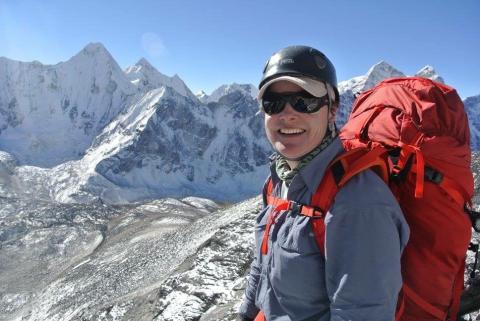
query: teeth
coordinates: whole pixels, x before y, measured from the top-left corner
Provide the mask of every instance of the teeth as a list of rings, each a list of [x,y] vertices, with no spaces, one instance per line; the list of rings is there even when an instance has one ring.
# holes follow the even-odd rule
[[[302,129],[279,129],[280,133],[285,134],[299,134],[304,132],[304,130]]]

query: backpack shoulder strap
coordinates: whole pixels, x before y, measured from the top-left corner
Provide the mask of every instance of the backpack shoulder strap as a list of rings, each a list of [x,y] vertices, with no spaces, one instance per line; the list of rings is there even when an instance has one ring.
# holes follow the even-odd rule
[[[323,178],[311,200],[310,205],[299,204],[295,202],[279,198],[273,195],[274,188],[272,178],[268,178],[264,186],[263,193],[265,204],[273,206],[273,214],[268,217],[261,250],[262,254],[267,254],[268,250],[268,237],[270,228],[278,211],[291,209],[297,205],[300,213],[300,214],[311,217],[315,239],[319,248],[323,254],[324,244],[325,228],[323,220],[340,188],[346,184],[352,177],[365,170],[370,169],[374,169],[383,180],[388,182],[388,163],[386,160],[387,150],[382,147],[378,147],[371,150],[364,148],[357,148],[344,153],[333,161],[327,169]]]
[[[316,219],[316,217],[324,218],[331,206],[339,190],[353,177],[363,171],[370,169],[374,170],[384,181],[388,183],[389,174],[387,156],[387,150],[380,146],[370,150],[363,148],[359,148],[353,149],[341,155],[330,164],[323,178],[311,200],[311,203],[314,209],[322,213],[322,216],[313,216],[311,222],[314,235],[317,244],[321,252],[325,255],[324,251],[325,241],[325,227],[324,220]]]
[[[355,148],[337,157],[329,166],[324,176],[311,200],[311,204],[326,213],[329,209],[338,191],[342,187],[352,178],[356,175],[368,169],[372,169],[384,181],[388,184],[389,178],[388,159],[387,161],[388,152],[383,146],[378,146],[370,150],[363,148]]]

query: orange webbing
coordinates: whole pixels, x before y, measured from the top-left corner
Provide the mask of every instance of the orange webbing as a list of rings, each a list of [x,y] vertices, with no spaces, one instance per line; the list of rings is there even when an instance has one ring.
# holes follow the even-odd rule
[[[382,146],[369,151],[363,148],[359,148],[351,150],[343,154],[331,163],[311,200],[311,204],[322,212],[321,218],[323,218],[330,208],[340,188],[350,179],[355,175],[369,168],[377,168],[379,174],[384,180],[388,180],[388,167],[386,161],[381,156],[388,152]],[[316,242],[319,248],[324,255],[325,233],[324,219],[314,219],[311,221]],[[344,172],[337,185],[331,166],[337,162],[341,162]]]
[[[319,185],[315,193],[311,199],[311,203],[313,206],[322,210],[325,215],[331,205],[337,192],[338,192],[338,187],[333,174],[332,169],[332,165],[338,162],[341,163],[345,171],[347,170],[351,159],[357,159],[359,154],[364,154],[367,149],[361,148],[357,148],[348,151],[344,153],[331,162],[330,166],[327,169],[322,180]]]
[[[254,321],[266,321],[265,315],[264,315],[263,311],[259,311],[259,312],[255,318]]]
[[[326,214],[330,207],[338,190],[338,187],[335,181],[334,175],[331,170],[327,170],[322,180],[317,189],[316,193],[311,197],[311,202],[313,206],[320,209]]]
[[[323,256],[324,258],[325,256],[325,224],[324,217],[320,218],[317,218],[310,221],[312,225],[312,229],[314,233],[315,241],[319,249]]]
[[[382,156],[388,152],[384,147],[378,146],[371,150],[368,150],[364,148],[359,148],[353,149],[343,154],[334,160],[331,164],[332,164],[327,170],[323,179],[319,185],[316,192],[312,197],[311,201],[314,206],[321,209],[326,213],[330,207],[340,187],[344,185],[354,176],[367,169],[372,169],[386,182],[388,182],[389,174],[387,162]],[[337,186],[331,166],[337,162],[340,162],[344,170],[344,173]]]
[[[276,218],[281,211],[288,210],[289,204],[288,200],[280,199],[276,198],[272,196],[274,207],[269,214],[264,234],[262,241],[261,249],[261,253],[265,255],[268,253],[268,240],[270,232],[270,229]]]
[[[443,175],[442,180],[438,185],[441,189],[457,203],[463,207],[465,204],[470,202],[470,198],[468,194],[465,190],[461,185],[457,183],[457,181],[448,177],[442,172],[441,174]],[[412,167],[411,172],[417,174],[417,169]],[[418,176],[416,179],[418,180]]]
[[[272,210],[271,210],[267,219],[267,222],[261,245],[261,253],[265,256],[268,252],[268,240],[271,226],[274,222],[278,214],[283,210],[287,210],[289,206],[289,202],[284,199],[278,198],[272,195],[273,189],[273,185],[272,180],[270,177],[266,187],[266,192],[267,204],[273,206]]]
[[[314,218],[321,218],[324,216],[324,212],[321,209],[304,205],[302,205],[300,212],[301,215]]]
[[[344,160],[346,159],[341,160],[345,170],[345,173],[338,185],[341,187],[353,177],[359,173],[368,169],[372,169],[381,177],[383,181],[388,182],[389,180],[389,175],[388,164],[386,160],[381,157],[388,152],[383,146],[378,146],[367,152],[363,149],[359,149],[357,157],[354,161],[349,164]]]
[[[403,170],[409,159],[412,154],[416,155],[415,156],[414,162],[415,166],[414,169],[417,174],[416,178],[415,193],[414,192],[415,198],[423,198],[424,182],[424,174],[425,162],[422,153],[419,146],[423,143],[424,135],[423,133],[419,132],[412,141],[413,143],[409,144],[402,141],[399,141],[398,145],[401,149],[400,156],[398,163],[396,167],[399,171]]]

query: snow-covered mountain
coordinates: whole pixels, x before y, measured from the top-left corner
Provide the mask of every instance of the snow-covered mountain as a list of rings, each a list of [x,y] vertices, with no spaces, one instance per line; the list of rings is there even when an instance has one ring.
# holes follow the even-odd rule
[[[395,77],[403,77],[406,75],[386,62],[385,61],[381,61],[370,68],[365,75],[355,77],[345,81],[338,82],[338,89],[341,97],[340,102],[340,107],[337,113],[337,124],[340,128],[345,124],[351,111],[352,106],[357,94],[358,94],[373,87],[383,80]],[[427,78],[444,83],[443,78],[439,76],[432,66],[427,65],[418,71],[415,75],[416,76]]]
[[[340,95],[340,106],[337,112],[336,118],[337,126],[341,128],[346,122],[351,111],[351,108],[357,94],[374,86],[381,81],[388,78],[405,76],[404,74],[396,69],[385,61],[381,61],[370,68],[365,75],[355,77],[345,81],[338,82],[338,88]]]
[[[123,72],[101,44],[91,44],[68,61],[54,66],[44,66],[38,63],[20,63],[6,60],[3,76],[8,80],[2,88],[5,97],[16,96],[5,109],[0,103],[0,121],[5,123],[0,132],[0,150],[5,151],[5,169],[1,169],[0,184],[6,195],[27,196],[36,195],[43,199],[51,198],[63,202],[90,202],[99,198],[105,201],[116,203],[163,196],[198,195],[224,200],[239,200],[256,194],[266,176],[268,159],[271,150],[264,134],[261,116],[255,116],[258,106],[252,95],[256,95],[254,86],[234,84],[215,90],[215,101],[202,104],[178,76],[169,77],[162,74],[143,58]],[[56,80],[37,75],[56,74]],[[54,116],[45,116],[44,110],[48,107]],[[40,84],[48,83],[48,87],[37,85],[36,78],[41,78]],[[52,84],[58,87],[54,93],[49,92]],[[22,99],[28,91],[30,100]],[[117,99],[117,93],[121,93],[122,100]],[[97,96],[106,97],[97,102]]]
[[[202,101],[206,103],[213,102],[219,102],[220,98],[231,93],[236,92],[240,92],[246,96],[249,96],[255,100],[258,95],[258,91],[257,87],[251,84],[240,84],[234,83],[229,85],[223,85],[213,91],[209,96],[204,93],[203,97],[204,97]]]
[[[207,103],[208,95],[202,90],[201,90],[195,94],[198,99],[203,103]]]
[[[358,93],[367,90],[375,85],[381,81],[388,78],[395,77],[402,77],[406,75],[396,69],[385,61],[381,61],[370,68],[366,74],[361,76],[358,76],[348,80],[339,82],[338,87],[340,93],[351,91],[354,93]]]
[[[174,75],[173,77],[169,77],[161,73],[144,58],[142,58],[133,66],[126,68],[125,73],[127,77],[138,89],[138,90],[144,94],[150,90],[159,88],[163,86],[171,87],[173,89],[178,93],[195,101],[197,98],[190,90],[178,75]]]
[[[81,163],[95,166],[91,176],[82,184],[76,185],[81,190],[91,190],[94,196],[100,188],[111,192],[111,182],[122,189],[109,202],[132,201],[132,190],[141,190],[145,197],[194,195],[222,200],[240,200],[257,193],[265,178],[268,159],[271,149],[265,138],[260,117],[255,116],[257,105],[255,100],[238,92],[233,92],[221,98],[219,102],[205,105],[191,101],[167,86],[148,92],[143,99],[112,123],[106,129],[98,138]],[[92,179],[98,176],[107,179],[109,185],[97,184],[93,189]]]
[[[444,84],[445,83],[443,78],[437,74],[437,73],[432,66],[427,65],[427,66],[424,67],[415,74],[415,76],[427,78],[437,82],[443,83]]]
[[[262,118],[255,115],[258,107],[255,100],[238,92],[234,92],[207,106],[199,103],[192,105],[192,100],[175,92],[170,86],[148,91],[137,103],[130,106],[104,129],[81,160],[67,162],[48,170],[30,166],[15,167],[13,157],[4,153],[5,164],[3,174],[4,185],[10,186],[9,195],[30,197],[34,195],[44,199],[52,198],[60,202],[78,202],[87,203],[100,199],[109,203],[122,203],[168,196],[194,195],[229,201],[242,199],[257,194],[266,176],[268,159],[271,149],[264,135]]]
[[[267,159],[271,149],[264,133],[262,116],[255,116],[258,106],[256,99],[258,92],[255,86],[235,84],[221,86],[210,95],[194,95],[178,76],[168,77],[159,72],[144,58],[123,72],[101,44],[91,44],[67,62],[45,67],[38,62],[22,63],[0,58],[0,88],[0,152],[0,191],[2,196],[31,197],[62,202],[92,202],[100,199],[109,203],[122,203],[168,196],[182,197],[192,195],[227,201],[239,200],[257,194],[267,174]],[[383,61],[371,67],[366,74],[340,83],[341,105],[336,118],[340,126],[345,122],[356,94],[373,86],[385,78],[403,76],[401,72]],[[440,79],[431,66],[426,66],[417,74],[435,79]],[[473,133],[479,125],[474,121],[476,104],[468,100]],[[479,138],[473,137],[475,147]]]
[[[471,146],[476,150],[480,150],[480,95],[469,97],[464,100],[465,109],[469,120],[470,131],[471,135]]]
[[[4,150],[14,155],[20,163],[45,167],[50,167],[72,159],[79,159],[104,127],[131,101],[136,90],[107,50],[100,44],[92,44],[88,45],[79,53],[67,61],[52,65],[43,65],[38,62],[26,63],[0,57],[0,150]]]
[[[193,223],[220,208],[212,201],[197,198],[173,199],[164,199],[142,204],[117,207],[98,204],[59,204],[26,199],[0,198],[0,263],[0,320],[88,320],[81,316],[100,309],[111,300],[115,300],[127,295],[135,297],[149,288],[155,289],[169,275],[202,245],[222,225],[226,223],[227,217],[220,217],[216,222],[208,221],[199,226]],[[192,232],[198,227],[198,233]],[[95,321],[100,318],[88,318]]]
[[[160,73],[144,59],[123,72],[101,44],[91,44],[69,61],[52,66],[45,66],[38,63],[21,63],[0,57],[0,320],[100,320],[233,321],[245,284],[245,276],[252,258],[253,226],[262,201],[258,197],[221,209],[214,201],[186,196],[195,195],[230,202],[258,194],[267,172],[267,158],[271,149],[264,135],[262,117],[257,115],[256,88],[252,85],[224,85],[204,101],[193,94],[178,76],[169,77]],[[341,83],[342,110],[350,108],[355,92],[369,88],[384,78],[402,75],[399,71],[382,61],[370,69],[367,74]],[[466,98],[465,103],[472,127],[472,141],[478,146],[480,96]],[[64,140],[48,149],[33,148],[33,136],[49,144],[53,132]],[[479,182],[480,160],[477,153],[472,159],[476,187]],[[429,66],[418,72],[427,77],[439,77]],[[162,196],[176,196],[142,203],[136,201],[158,198]],[[474,259],[470,252],[466,264],[472,269]],[[479,198],[477,194],[473,201],[477,210]]]
[[[143,204],[124,206],[54,204],[29,200],[0,198],[0,215],[4,222],[0,227],[0,258],[2,263],[0,277],[0,319],[37,321],[102,320],[128,321],[143,320],[172,321],[234,321],[246,283],[246,274],[253,257],[254,226],[256,216],[261,207],[261,201],[258,197],[215,212],[219,205],[204,200],[188,198],[183,200],[165,199]],[[478,302],[480,276],[477,272],[477,278],[469,284],[470,302]],[[473,268],[474,256],[469,250],[467,261],[467,274]],[[480,242],[480,235],[474,233],[473,241]],[[474,160],[474,168],[478,170],[478,156]],[[479,313],[471,314],[473,321]]]

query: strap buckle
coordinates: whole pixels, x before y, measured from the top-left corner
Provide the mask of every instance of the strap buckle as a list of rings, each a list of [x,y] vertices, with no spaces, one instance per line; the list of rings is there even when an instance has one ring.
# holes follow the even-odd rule
[[[290,200],[289,199],[288,205],[288,209],[286,210],[297,211],[299,213],[301,212],[303,205],[303,204]]]
[[[294,201],[289,200],[288,210],[297,211],[298,214],[312,218],[322,218],[326,215],[322,209],[305,205]]]

